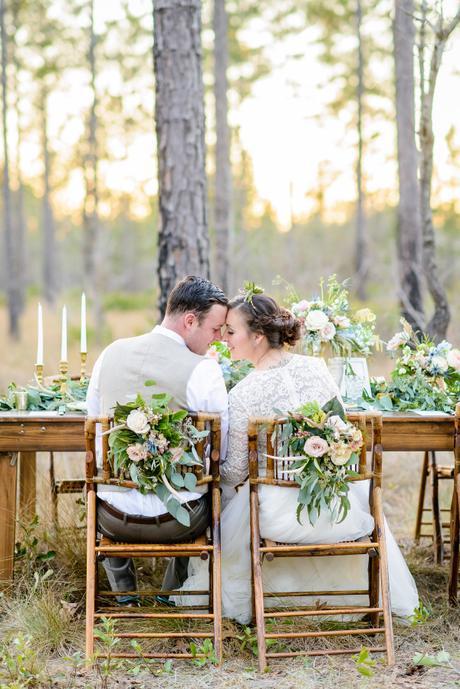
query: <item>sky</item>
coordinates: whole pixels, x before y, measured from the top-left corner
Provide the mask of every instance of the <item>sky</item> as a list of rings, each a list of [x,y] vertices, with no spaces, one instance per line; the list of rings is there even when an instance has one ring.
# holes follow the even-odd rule
[[[291,218],[311,213],[315,203],[312,197],[322,170],[325,178],[326,200],[332,219],[341,219],[341,211],[355,199],[355,180],[356,134],[350,123],[350,111],[345,110],[336,116],[327,115],[327,103],[334,90],[329,73],[319,61],[315,27],[307,27],[303,32],[269,46],[273,66],[272,72],[254,84],[252,93],[239,108],[230,112],[230,123],[239,127],[243,145],[252,159],[254,179],[259,197],[272,205],[283,229],[289,227]],[[145,74],[137,97],[152,114],[152,128],[126,143],[120,139],[109,142],[115,162],[101,162],[100,176],[103,184],[115,190],[137,193],[138,202],[131,209],[141,215],[147,211],[149,197],[157,191],[155,149],[153,122],[153,84],[151,51],[146,44]],[[452,194],[452,172],[445,137],[450,127],[458,124],[458,107],[452,94],[459,93],[460,25],[449,41],[440,72],[435,100],[434,114],[436,179],[434,192],[440,197]],[[396,200],[395,123],[391,112],[368,123],[368,131],[373,137],[365,151],[366,189],[373,207]],[[85,83],[85,76],[76,71],[66,83],[65,90],[52,95],[49,108],[50,124],[54,152],[63,161],[67,160],[81,134],[91,95]],[[83,191],[81,172],[77,165],[67,179],[62,182],[55,195],[56,205],[61,209],[80,211]],[[42,163],[38,134],[28,139],[25,154],[28,178],[35,177],[39,185]],[[119,0],[96,3],[98,24],[121,17]],[[119,86],[114,74],[105,74],[100,83],[116,94]],[[256,21],[243,36],[248,43],[261,43]],[[383,79],[393,67],[390,60],[377,66]],[[131,0],[131,9],[145,10],[150,4],[143,0]],[[109,214],[112,208],[102,196],[101,211]],[[458,3],[448,0],[445,4],[447,14]],[[372,33],[376,28],[371,25],[364,29]],[[132,108],[139,106],[133,94]],[[455,141],[460,145],[460,126]],[[299,55],[296,59],[286,59],[292,53]],[[23,84],[25,92],[31,85]]]

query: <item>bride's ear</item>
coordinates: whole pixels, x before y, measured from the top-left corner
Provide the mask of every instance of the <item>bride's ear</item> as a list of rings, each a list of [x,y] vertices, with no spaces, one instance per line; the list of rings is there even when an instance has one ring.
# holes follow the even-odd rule
[[[255,346],[259,346],[263,340],[264,336],[262,333],[253,333],[253,341]]]

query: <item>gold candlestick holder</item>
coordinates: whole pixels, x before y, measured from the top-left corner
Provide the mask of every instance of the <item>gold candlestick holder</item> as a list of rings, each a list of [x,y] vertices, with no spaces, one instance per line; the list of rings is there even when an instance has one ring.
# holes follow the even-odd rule
[[[68,362],[66,361],[60,361],[59,365],[60,381],[60,391],[63,395],[66,391],[67,387],[67,382]]]
[[[43,383],[43,364],[35,364],[35,376],[37,381],[41,386]]]
[[[80,355],[81,364],[80,373],[80,383],[83,383],[86,379],[86,370],[87,352],[81,352]]]

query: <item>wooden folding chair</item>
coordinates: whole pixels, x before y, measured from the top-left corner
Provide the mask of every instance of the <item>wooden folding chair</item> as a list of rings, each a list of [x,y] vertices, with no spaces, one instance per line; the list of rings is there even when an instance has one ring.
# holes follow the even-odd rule
[[[449,603],[456,606],[458,603],[458,588],[460,553],[460,402],[456,404],[455,427],[454,450],[455,463],[454,470],[454,485],[451,508],[450,530],[451,554],[448,593]]]
[[[432,539],[434,559],[437,564],[442,564],[445,553],[445,546],[449,544],[449,537],[446,538],[445,530],[449,528],[450,524],[445,518],[450,512],[450,508],[440,506],[439,487],[440,481],[454,479],[454,467],[447,465],[438,465],[435,451],[425,451],[421,474],[414,539],[417,544],[423,538]],[[425,505],[425,499],[429,481],[430,489],[430,505]]]
[[[209,497],[211,504],[210,524],[206,532],[194,540],[170,544],[160,543],[136,544],[115,542],[105,537],[100,538],[97,533],[96,499],[98,486],[104,484],[138,488],[134,482],[117,479],[108,460],[108,435],[102,435],[102,469],[98,471],[95,458],[96,426],[100,423],[101,433],[107,431],[114,422],[107,418],[88,418],[85,425],[86,447],[87,521],[86,645],[86,656],[89,660],[99,657],[107,657],[107,652],[95,648],[94,634],[95,624],[103,618],[118,620],[118,624],[131,625],[128,630],[119,631],[115,626],[115,636],[121,640],[119,647],[137,638],[150,647],[141,653],[144,658],[181,658],[204,657],[204,653],[192,653],[185,649],[186,639],[213,640],[215,657],[220,665],[222,656],[221,565],[219,465],[220,447],[220,417],[215,414],[189,414],[198,430],[210,429],[210,434],[195,447],[205,466],[205,458],[209,457],[209,473],[200,467],[183,467],[184,471],[196,471],[198,486],[209,483]],[[187,591],[187,596],[208,595],[208,606],[185,606],[171,607],[152,604],[134,608],[109,605],[106,600],[113,601],[116,595],[130,594],[139,596],[141,601],[159,596],[175,595],[176,591],[138,589],[128,592],[99,591],[98,578],[98,561],[109,556],[141,558],[199,557],[209,562],[209,590]],[[117,652],[110,651],[111,657],[124,658],[139,658],[139,653],[117,647]],[[157,649],[158,641],[175,641],[179,646],[178,652]],[[208,631],[192,629],[192,625],[198,625],[200,620]],[[142,630],[131,630],[133,624],[144,625]],[[185,630],[177,631],[178,625],[186,625]],[[157,623],[163,623],[163,629],[157,630]]]
[[[382,417],[378,411],[349,415],[349,420],[356,424],[366,436],[370,460],[368,468],[366,446],[362,449],[359,465],[356,469],[360,477],[352,480],[370,480],[369,503],[375,526],[371,536],[354,542],[342,542],[335,544],[304,545],[269,541],[261,538],[259,527],[259,485],[282,486],[298,490],[298,485],[292,477],[285,472],[289,458],[277,459],[277,439],[286,420],[259,418],[250,419],[248,433],[250,485],[250,519],[253,586],[253,601],[257,630],[259,668],[262,672],[266,667],[268,659],[304,655],[327,655],[359,652],[360,648],[316,648],[299,651],[267,651],[267,639],[284,640],[323,638],[332,639],[339,636],[384,635],[384,644],[373,646],[371,650],[386,653],[389,666],[394,664],[394,648],[388,578],[387,554],[384,530],[382,499],[382,447],[381,443]],[[312,596],[319,600],[323,596],[350,595],[367,595],[369,605],[350,605],[334,606],[323,604],[300,606],[289,605],[282,609],[267,608],[266,601],[274,594],[264,591],[262,568],[264,557],[268,560],[278,557],[303,557],[338,556],[343,555],[369,555],[368,587],[360,590],[276,592],[276,599]],[[356,615],[366,616],[367,621],[344,629],[304,629],[297,631],[277,631],[273,633],[266,633],[266,619],[270,618],[279,622],[287,618],[294,619]],[[258,447],[266,447],[266,464],[258,459]]]

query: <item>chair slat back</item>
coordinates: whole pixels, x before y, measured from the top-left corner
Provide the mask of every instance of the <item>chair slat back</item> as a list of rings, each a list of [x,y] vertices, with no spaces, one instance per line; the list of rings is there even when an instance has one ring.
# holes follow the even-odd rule
[[[109,432],[114,426],[113,417],[88,417],[85,423],[85,439],[87,451],[87,465],[86,480],[88,484],[101,484],[116,485],[128,488],[138,488],[137,484],[128,478],[120,471],[116,472],[112,463],[109,450]],[[197,485],[203,485],[219,478],[219,468],[221,429],[220,415],[202,412],[188,414],[193,424],[199,431],[208,430],[208,436],[200,440],[195,446],[198,455],[204,466],[195,465],[190,467],[178,464],[178,471],[183,474],[193,471],[197,478]]]
[[[287,456],[282,456],[280,450],[287,423],[287,418],[252,417],[249,419],[248,434],[249,468],[250,483],[255,484],[265,484],[299,488],[292,470],[292,466],[296,459],[288,452]],[[364,443],[359,456],[359,463],[352,468],[359,476],[348,479],[352,481],[372,479],[370,480],[381,486],[382,464],[382,448],[381,444],[382,422],[382,413],[377,411],[368,411],[364,412],[355,412],[347,415],[347,420],[354,424],[363,434]]]

